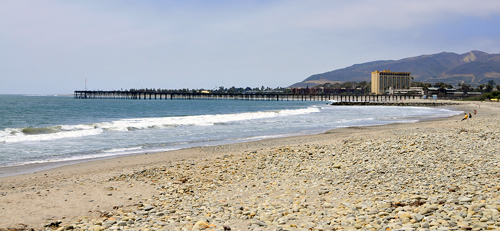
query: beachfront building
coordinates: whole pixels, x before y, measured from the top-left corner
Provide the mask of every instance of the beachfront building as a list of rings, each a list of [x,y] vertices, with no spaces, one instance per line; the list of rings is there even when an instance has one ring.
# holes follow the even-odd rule
[[[406,89],[410,88],[411,84],[411,72],[392,72],[389,70],[385,70],[381,71],[376,71],[372,72],[371,81],[372,94],[385,94],[390,87],[397,89]]]
[[[413,87],[402,89],[394,89],[391,87],[389,87],[388,94],[391,95],[424,95],[425,93],[424,89],[421,87]]]

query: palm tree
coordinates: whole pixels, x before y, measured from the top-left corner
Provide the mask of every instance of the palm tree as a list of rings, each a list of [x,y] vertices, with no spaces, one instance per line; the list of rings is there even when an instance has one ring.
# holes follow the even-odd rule
[[[486,92],[491,92],[493,88],[494,87],[490,84],[487,84],[486,87]]]

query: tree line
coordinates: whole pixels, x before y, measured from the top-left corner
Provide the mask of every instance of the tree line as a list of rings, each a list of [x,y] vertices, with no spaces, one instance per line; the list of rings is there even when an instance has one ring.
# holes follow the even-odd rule
[[[255,94],[264,93],[291,93],[291,89],[280,87],[272,88],[263,86],[251,88],[252,87],[237,87],[233,86],[229,88],[222,86],[220,86],[213,89],[191,89],[187,88],[177,89],[143,88],[137,89],[133,88],[124,91],[129,92],[145,92],[168,93],[207,93],[205,92],[214,93],[251,93]],[[349,82],[337,83],[324,83],[310,88],[340,89],[357,89],[361,92],[367,93],[371,93],[371,82],[363,81],[362,82],[348,81]],[[500,85],[497,85],[494,80],[490,80],[487,84],[481,84],[475,88],[470,85],[471,84],[459,83],[456,89],[465,93],[470,92],[475,92],[488,93],[495,90],[500,91]],[[422,87],[425,91],[432,87],[436,87],[442,90],[455,87],[452,85],[441,82],[433,83],[435,84],[420,82],[412,82],[410,87]]]
[[[291,91],[290,89],[281,87],[272,88],[263,86],[259,88],[258,86],[253,88],[249,87],[242,88],[244,87],[237,87],[233,86],[229,88],[222,86],[220,86],[213,89],[203,89],[205,88],[197,89],[191,89],[187,88],[177,89],[167,89],[143,88],[137,89],[133,88],[124,91],[129,92],[143,92],[166,93],[207,93],[205,92],[214,93],[267,93],[271,92],[280,93],[290,93]]]

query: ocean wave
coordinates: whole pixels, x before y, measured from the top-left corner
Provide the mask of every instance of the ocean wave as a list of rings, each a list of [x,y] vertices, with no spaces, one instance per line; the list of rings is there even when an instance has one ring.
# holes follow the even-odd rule
[[[20,131],[23,133],[27,135],[44,134],[56,133],[61,131],[62,127],[63,126],[55,126],[51,127],[44,127],[40,128],[36,127],[30,127],[24,128]]]
[[[202,115],[190,116],[162,117],[125,119],[104,123],[96,124],[97,127],[110,131],[124,131],[146,129],[156,129],[164,127],[171,128],[181,126],[202,126],[225,125],[240,121],[243,121],[284,116],[289,116],[319,112],[321,110],[316,107],[308,107],[310,108],[298,109],[290,109],[275,111],[267,111],[251,112],[228,114]]]
[[[46,132],[51,130],[50,128],[46,129],[41,128],[39,129],[29,129],[30,131],[26,133],[22,131],[27,129],[25,128],[21,129],[6,129],[11,131],[9,132],[0,132],[0,143],[15,143],[19,142],[40,141],[56,140],[57,139],[73,138],[97,135],[103,132],[103,129],[77,130],[72,130],[66,131],[62,130],[55,132]]]
[[[276,111],[267,111],[251,112],[228,114],[203,115],[187,116],[143,118],[122,119],[114,121],[89,124],[67,125],[61,125],[44,127],[8,128],[0,131],[0,143],[11,143],[29,141],[43,141],[68,138],[73,138],[87,136],[98,135],[104,132],[125,132],[148,129],[175,128],[181,126],[222,126],[243,121],[276,117],[289,116],[314,113],[319,112],[321,108],[315,107],[307,107],[309,108],[278,110]]]

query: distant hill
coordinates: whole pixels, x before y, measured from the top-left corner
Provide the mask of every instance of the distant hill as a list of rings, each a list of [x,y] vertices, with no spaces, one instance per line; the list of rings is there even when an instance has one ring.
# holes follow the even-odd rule
[[[333,83],[338,82],[354,81],[358,82],[365,81],[371,81],[371,72],[378,70],[390,70],[394,72],[411,72],[414,81],[435,83],[440,82],[456,85],[460,83],[470,84],[474,86],[493,80],[500,85],[500,54],[490,54],[479,51],[472,51],[464,54],[459,54],[447,52],[430,55],[424,55],[397,60],[375,61],[361,64],[357,64],[344,68],[324,73],[312,75],[303,81],[290,86],[297,87],[307,85],[310,87],[327,82]]]

